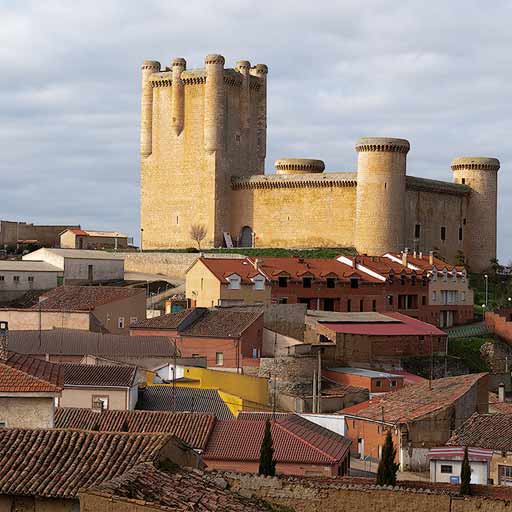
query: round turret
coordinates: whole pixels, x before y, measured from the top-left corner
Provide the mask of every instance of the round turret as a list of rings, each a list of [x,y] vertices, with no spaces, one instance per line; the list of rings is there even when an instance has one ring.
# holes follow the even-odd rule
[[[172,102],[171,109],[172,113],[171,120],[171,124],[176,135],[178,136],[182,133],[184,126],[184,87],[182,79],[181,81],[181,76],[186,67],[186,60],[183,58],[177,58],[172,61],[171,70],[172,68]]]
[[[142,82],[141,109],[140,147],[141,156],[145,158],[152,154],[152,124],[153,102],[153,89],[149,80],[151,74],[159,72],[161,68],[160,62],[152,60],[145,60],[141,66]]]
[[[225,111],[224,112],[225,100],[224,67],[225,60],[223,56],[218,54],[208,54],[205,59],[206,80],[205,95],[204,136],[205,149],[210,153],[214,152],[221,149],[223,140]]]
[[[496,257],[497,197],[497,172],[500,168],[500,163],[498,159],[490,157],[458,157],[453,160],[451,165],[455,183],[466,185],[471,189],[462,228],[462,245],[464,254],[467,255],[467,262],[472,271],[481,272],[486,271],[490,266],[490,260]]]
[[[392,251],[396,252],[402,250],[404,243],[405,201],[406,157],[411,145],[407,140],[397,138],[374,137],[358,139],[355,148],[358,154],[355,232],[354,236],[356,249],[361,253],[379,255]]]
[[[249,74],[251,67],[250,62],[246,60],[238,60],[235,65],[235,69],[243,74]]]
[[[321,160],[313,159],[291,158],[287,158],[283,159],[280,159],[275,162],[275,167],[278,174],[297,174],[322,173],[325,169],[325,163]]]

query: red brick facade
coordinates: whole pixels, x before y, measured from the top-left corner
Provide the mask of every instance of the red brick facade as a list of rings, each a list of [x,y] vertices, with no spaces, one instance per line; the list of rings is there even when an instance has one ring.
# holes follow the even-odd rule
[[[404,383],[404,377],[400,376],[393,376],[392,378],[382,377],[373,377],[340,372],[329,370],[323,370],[322,375],[326,378],[342,384],[368,389],[370,393],[378,393],[394,391],[403,387]],[[394,386],[391,382],[395,382]]]

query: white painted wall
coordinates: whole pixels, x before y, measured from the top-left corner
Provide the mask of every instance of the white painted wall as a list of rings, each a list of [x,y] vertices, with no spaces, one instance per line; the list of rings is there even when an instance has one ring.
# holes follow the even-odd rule
[[[461,460],[430,460],[430,481],[435,482],[450,483],[450,477],[454,476],[460,478],[462,462]],[[489,472],[488,463],[484,461],[470,461],[471,473],[471,484],[476,484],[487,485]],[[446,466],[452,466],[452,473],[441,473],[441,465]]]
[[[19,292],[23,293],[30,290],[48,290],[57,287],[58,283],[58,277],[61,272],[57,271],[53,272],[49,271],[35,271],[11,270],[13,271],[0,270],[0,276],[3,276],[3,280],[0,280],[0,295],[4,292]],[[13,276],[18,276],[19,280],[15,281]],[[33,277],[33,281],[29,281],[29,277]]]
[[[300,416],[312,422],[336,433],[343,436],[345,435],[345,415],[321,414],[305,414],[303,413],[298,416]]]

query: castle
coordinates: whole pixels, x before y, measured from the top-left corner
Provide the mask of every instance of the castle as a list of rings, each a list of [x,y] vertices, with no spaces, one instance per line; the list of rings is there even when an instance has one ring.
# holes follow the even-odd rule
[[[496,158],[460,157],[452,161],[453,183],[406,176],[406,160],[410,147],[408,140],[392,138],[362,138],[355,145],[358,156],[357,172],[325,172],[322,160],[289,158],[276,161],[276,174],[265,174],[267,107],[267,66],[238,60],[234,69],[225,68],[222,55],[207,55],[204,69],[186,70],[186,60],[179,58],[163,69],[158,61],[145,61],[142,68],[141,143],[141,242],[144,249],[193,247],[190,231],[192,225],[202,224],[208,228],[204,246],[224,246],[232,240],[235,245],[265,247],[331,247],[354,246],[360,253],[377,254],[408,248],[419,251],[434,251],[453,263],[462,253],[473,271],[480,271],[488,268],[490,259],[496,257],[497,172],[501,164]]]

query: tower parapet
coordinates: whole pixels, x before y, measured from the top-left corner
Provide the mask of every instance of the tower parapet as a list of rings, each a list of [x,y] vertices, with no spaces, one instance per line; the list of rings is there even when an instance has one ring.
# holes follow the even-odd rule
[[[467,256],[467,262],[473,271],[481,272],[487,270],[490,265],[490,260],[496,257],[497,199],[497,173],[500,168],[500,163],[498,159],[489,157],[458,157],[453,160],[451,166],[456,183],[463,184],[471,188],[467,209],[467,217],[464,224],[461,228],[463,233],[464,251]]]
[[[359,139],[356,144],[355,148],[358,154],[355,228],[355,247],[360,253],[377,254],[383,254],[390,251],[398,251],[403,248],[404,240],[405,207],[404,201],[406,186],[406,157],[411,145],[406,139],[372,137]]]
[[[285,159],[280,159],[275,162],[275,167],[278,174],[297,174],[322,173],[325,169],[325,165],[322,160],[297,158],[283,158]]]
[[[161,67],[160,63],[158,61],[146,60],[141,67],[142,77],[141,113],[140,147],[140,153],[143,158],[148,157],[152,152],[152,126],[153,104],[153,89],[149,79],[152,74],[160,71]]]

